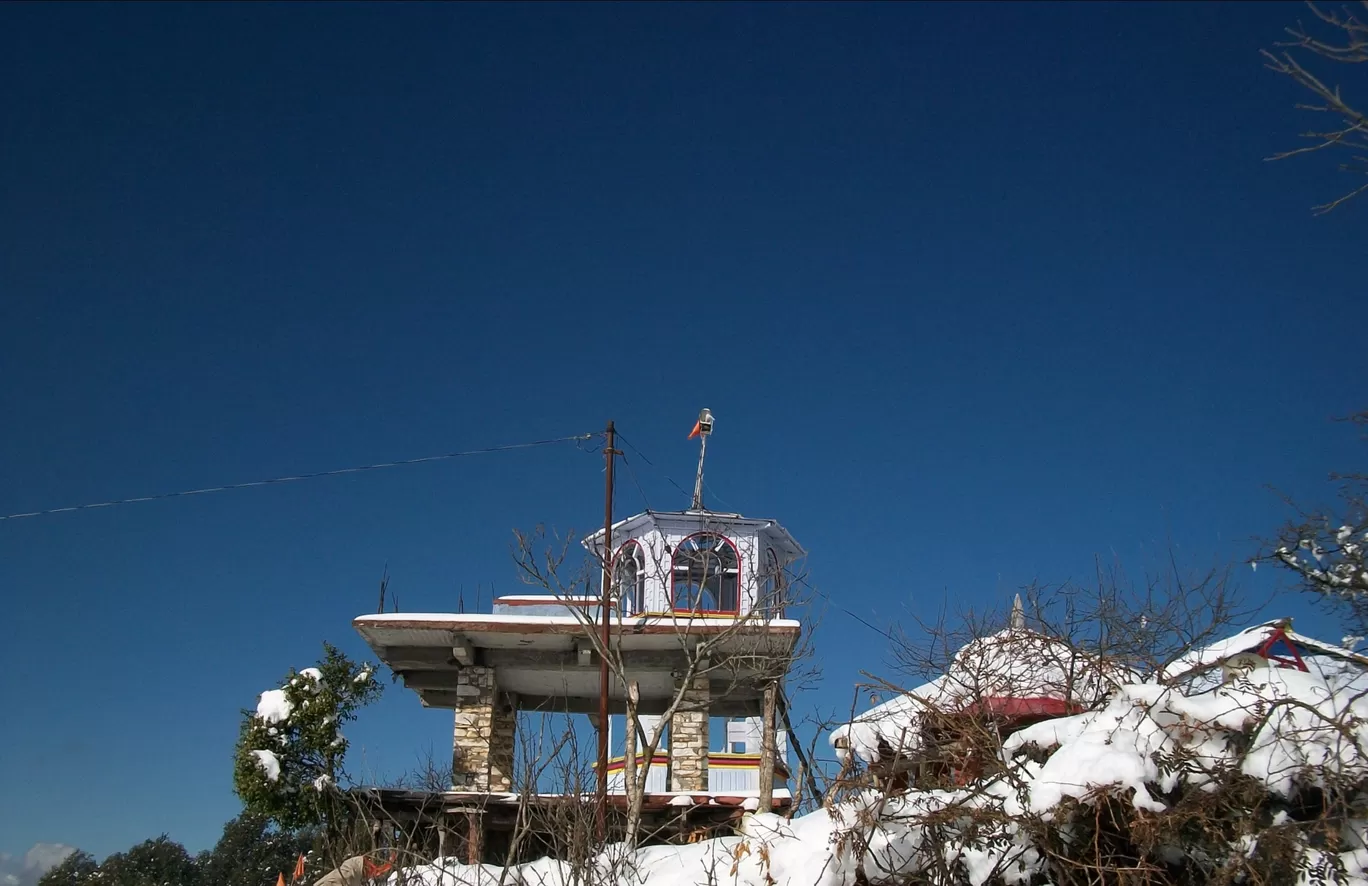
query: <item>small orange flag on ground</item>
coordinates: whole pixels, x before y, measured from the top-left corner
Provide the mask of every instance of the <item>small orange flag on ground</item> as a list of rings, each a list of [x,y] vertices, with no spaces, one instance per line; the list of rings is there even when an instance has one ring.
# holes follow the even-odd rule
[[[300,854],[291,877],[291,883],[297,882],[304,877],[305,871],[305,858],[303,854]]]
[[[692,439],[697,436],[701,433],[701,421],[697,421],[689,435],[688,439]]]
[[[283,872],[281,872],[278,877],[277,886],[286,886]]]

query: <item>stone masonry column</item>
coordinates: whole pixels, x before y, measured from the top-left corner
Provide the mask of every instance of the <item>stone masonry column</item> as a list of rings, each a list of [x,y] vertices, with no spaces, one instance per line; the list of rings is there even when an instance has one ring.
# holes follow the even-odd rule
[[[489,790],[496,792],[513,792],[517,712],[516,697],[510,693],[497,692],[489,736]]]
[[[708,790],[708,765],[710,686],[709,678],[705,676],[696,677],[684,690],[683,698],[670,723],[670,768],[671,776],[670,791],[701,792]]]
[[[454,717],[453,742],[453,789],[476,792],[506,792],[511,791],[516,714],[512,701],[497,690],[494,668],[482,666],[466,666],[458,672],[456,689],[457,705]]]

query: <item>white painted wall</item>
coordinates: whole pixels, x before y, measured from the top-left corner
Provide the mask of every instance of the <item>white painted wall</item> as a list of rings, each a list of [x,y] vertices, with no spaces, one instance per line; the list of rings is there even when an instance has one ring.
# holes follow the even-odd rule
[[[672,564],[671,551],[687,538],[701,531],[719,532],[735,544],[740,562],[739,587],[739,602],[742,615],[753,610],[758,600],[768,564],[767,552],[772,546],[782,551],[761,527],[733,527],[722,521],[713,526],[696,521],[663,516],[630,533],[614,539],[618,548],[632,540],[641,546],[646,572],[644,600],[647,612],[668,612],[672,606],[670,580]],[[787,565],[786,558],[781,554],[780,563]]]
[[[739,720],[728,720],[726,724],[726,745],[723,749],[724,752],[732,752],[734,743],[744,744],[744,753],[759,754],[761,751],[762,719],[756,717]],[[787,765],[787,731],[779,728],[776,732],[776,743],[777,759]]]

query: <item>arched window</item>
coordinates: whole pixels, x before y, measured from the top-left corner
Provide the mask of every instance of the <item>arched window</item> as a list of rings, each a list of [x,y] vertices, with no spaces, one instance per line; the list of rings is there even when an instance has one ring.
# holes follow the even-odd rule
[[[703,532],[690,536],[676,546],[672,556],[672,576],[671,580],[673,608],[678,612],[738,613],[740,564],[737,549],[729,539],[717,533]]]
[[[782,618],[785,593],[785,575],[777,553],[773,548],[766,548],[765,565],[760,584],[762,596],[759,607],[766,617]]]
[[[641,546],[635,541],[628,541],[621,546],[614,558],[613,571],[613,597],[620,615],[629,616],[641,613],[644,607],[645,579],[646,575],[644,556]]]

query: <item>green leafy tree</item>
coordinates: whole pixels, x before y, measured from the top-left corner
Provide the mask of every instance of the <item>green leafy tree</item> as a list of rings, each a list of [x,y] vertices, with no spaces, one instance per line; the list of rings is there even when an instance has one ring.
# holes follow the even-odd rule
[[[313,840],[311,832],[286,832],[274,827],[265,815],[244,811],[225,825],[221,837],[212,849],[200,855],[201,886],[273,886],[282,872],[289,879],[300,855],[306,855],[306,876],[310,871],[310,852]]]
[[[337,648],[325,643],[323,658],[313,667],[290,673],[280,688],[263,692],[256,711],[244,711],[235,753],[234,788],[249,813],[266,818],[287,831],[337,824],[332,820],[341,810],[335,788],[346,779],[344,764],[348,743],[340,728],[355,718],[360,708],[379,698],[383,685],[374,679],[375,666],[355,663]]]
[[[125,853],[112,854],[100,865],[94,881],[102,886],[200,886],[200,868],[182,845],[163,835],[134,846]]]
[[[46,872],[38,881],[37,886],[90,886],[98,882],[98,866],[94,858],[88,853],[79,850],[69,855],[60,863]]]

